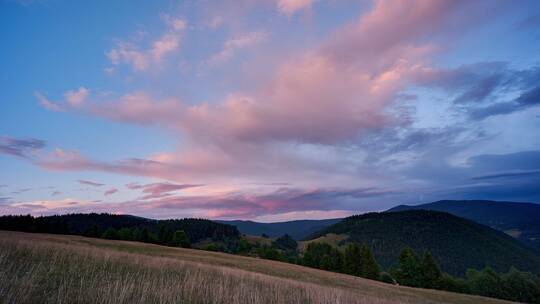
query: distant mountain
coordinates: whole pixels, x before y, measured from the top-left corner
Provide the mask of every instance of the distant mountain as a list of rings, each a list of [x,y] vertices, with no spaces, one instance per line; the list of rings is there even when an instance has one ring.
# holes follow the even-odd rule
[[[396,265],[401,250],[406,247],[411,248],[419,254],[426,251],[430,251],[443,270],[454,275],[463,275],[468,268],[480,269],[488,266],[498,271],[506,271],[512,266],[522,270],[540,273],[540,256],[535,252],[509,236],[491,228],[447,213],[422,210],[412,210],[408,211],[375,213],[352,216],[332,225],[313,235],[308,239],[316,239],[330,233],[349,236],[338,244],[342,245],[354,241],[368,245],[373,252],[378,262],[386,269]]]
[[[300,240],[326,227],[335,224],[343,219],[325,219],[323,220],[299,220],[283,222],[269,223],[264,223],[249,221],[238,220],[228,221],[217,221],[217,222],[236,226],[239,231],[244,234],[255,235],[260,235],[265,234],[271,237],[278,237],[287,234],[296,240]]]
[[[516,238],[525,244],[540,252],[540,204],[477,200],[456,201],[448,200],[444,200],[431,203],[413,206],[406,205],[402,205],[389,209],[389,212],[420,209],[447,212],[460,217],[466,218],[491,227],[504,232]]]

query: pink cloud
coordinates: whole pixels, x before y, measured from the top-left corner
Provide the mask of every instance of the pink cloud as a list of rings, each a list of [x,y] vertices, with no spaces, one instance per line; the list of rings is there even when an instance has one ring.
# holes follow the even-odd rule
[[[315,0],[277,0],[277,6],[280,12],[289,16],[290,16],[299,11],[306,10],[310,9],[314,1]]]
[[[78,91],[68,91],[65,95],[64,100],[58,101],[51,101],[41,94],[37,92],[38,99],[41,105],[49,110],[58,111],[72,111],[79,112],[107,118],[116,121],[143,124],[160,124],[164,126],[173,127],[177,122],[180,117],[180,114],[184,109],[179,101],[174,98],[156,101],[143,92],[135,92],[124,95],[113,101],[98,102],[96,96],[89,96],[89,91],[82,87]]]
[[[146,159],[131,158],[115,162],[104,162],[87,158],[75,151],[66,151],[61,149],[57,149],[47,155],[34,160],[35,164],[43,168],[54,171],[84,171],[84,170],[109,172],[132,175],[139,176],[155,176],[157,177],[165,175],[167,165],[159,162]]]
[[[126,64],[131,66],[134,71],[146,71],[154,64],[158,64],[168,55],[176,51],[180,46],[183,31],[187,28],[187,21],[179,18],[174,18],[168,15],[163,15],[162,17],[167,25],[167,31],[158,38],[153,40],[148,48],[144,49],[139,47],[133,42],[117,41],[115,47],[108,51],[106,54],[113,66],[117,66],[121,64]],[[113,71],[109,67],[107,71]]]
[[[249,32],[230,39],[225,42],[222,50],[210,58],[207,63],[210,65],[218,65],[223,63],[229,60],[237,52],[242,49],[249,48],[254,46],[266,40],[268,35],[267,33],[263,32]]]
[[[135,92],[106,100],[94,96],[85,96],[83,105],[75,109],[68,100],[54,103],[40,95],[39,101],[47,107],[76,111],[121,122],[163,126],[181,134],[183,141],[178,151],[156,153],[144,159],[130,159],[108,162],[89,159],[77,153],[61,151],[36,162],[40,165],[53,170],[94,170],[155,177],[175,181],[192,180],[233,179],[244,181],[262,175],[273,177],[287,173],[291,180],[318,180],[330,170],[334,175],[349,174],[352,167],[357,169],[358,162],[336,151],[369,132],[390,126],[399,126],[408,122],[389,113],[388,109],[395,104],[397,95],[410,83],[418,80],[418,71],[429,69],[431,55],[439,47],[429,42],[430,35],[437,31],[446,31],[451,21],[455,21],[469,4],[461,1],[381,1],[374,2],[373,9],[334,33],[319,45],[287,58],[270,71],[264,81],[255,85],[254,89],[231,93],[211,102],[197,104],[183,103],[177,98],[157,100],[145,92]],[[350,174],[347,178],[334,177],[334,185],[350,182]],[[343,168],[327,163],[325,159],[333,157]],[[243,46],[246,42],[235,42],[231,46]],[[313,158],[314,150],[318,156]]]
[[[13,214],[29,214],[41,215],[83,212],[103,212],[127,214],[159,218],[187,217],[234,218],[249,218],[267,221],[273,221],[288,218],[318,218],[339,217],[351,214],[347,201],[372,198],[379,199],[387,195],[392,195],[392,191],[374,188],[317,188],[313,189],[291,188],[278,188],[257,193],[238,191],[226,191],[219,193],[198,195],[194,194],[190,195],[171,193],[179,189],[186,189],[193,185],[185,185],[166,183],[157,183],[142,185],[132,183],[125,186],[131,189],[140,189],[149,194],[149,198],[141,198],[124,202],[90,201],[82,199],[68,198],[57,200],[14,201],[7,197],[4,204],[5,208],[0,213],[7,212]],[[114,188],[106,192],[118,191]],[[164,197],[159,194],[169,194]],[[332,204],[327,203],[332,200]]]
[[[89,94],[89,90],[83,87],[81,87],[76,91],[69,91],[65,93],[65,100],[72,106],[76,107],[82,105],[85,101],[87,97]]]
[[[138,71],[142,71],[146,70],[149,66],[148,58],[146,54],[138,49],[131,43],[117,42],[116,46],[112,49],[106,54],[110,61],[113,66],[122,64],[126,64],[131,65],[134,70]]]
[[[48,100],[44,95],[39,92],[35,92],[34,94],[38,101],[41,106],[49,111],[60,112],[64,111],[64,109],[59,105]]]
[[[140,198],[144,200],[159,198],[169,196],[173,194],[173,192],[180,190],[191,188],[200,187],[204,185],[196,184],[175,184],[167,182],[161,183],[156,183],[140,185],[141,184],[133,183],[127,184],[126,187],[132,190],[142,189],[142,192],[148,194]]]
[[[367,131],[398,123],[395,118],[385,113],[386,108],[394,103],[396,94],[410,82],[413,74],[420,67],[425,66],[434,46],[420,39],[447,24],[463,6],[461,1],[399,1],[376,1],[373,10],[338,31],[318,47],[286,60],[273,71],[269,81],[260,85],[258,89],[246,92],[232,93],[219,102],[183,106],[176,98],[157,102],[143,92],[135,92],[121,97],[116,101],[96,103],[84,109],[87,113],[123,122],[160,124],[189,135],[197,141],[208,141],[217,144],[221,141],[258,142],[286,141],[321,144],[333,144],[352,140]],[[248,46],[261,39],[261,34],[252,34],[229,41],[224,48],[214,59],[218,61],[228,58],[236,49]]]
[[[325,211],[337,210],[336,208],[343,208],[342,202],[350,198],[357,200],[358,199],[391,195],[392,191],[374,189],[370,188],[356,189],[318,189],[312,190],[283,188],[268,193],[258,194],[247,194],[239,192],[231,192],[218,195],[206,196],[169,196],[136,203],[142,205],[146,208],[159,210],[163,209],[178,210],[201,210],[208,218],[254,218],[266,215],[282,216],[288,213],[306,214],[311,213],[320,215]],[[334,204],[328,205],[329,199],[333,200]]]

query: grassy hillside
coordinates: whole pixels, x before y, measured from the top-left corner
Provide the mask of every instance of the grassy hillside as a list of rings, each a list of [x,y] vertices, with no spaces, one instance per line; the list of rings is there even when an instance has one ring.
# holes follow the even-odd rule
[[[516,238],[525,244],[540,252],[540,204],[477,200],[466,200],[462,201],[444,200],[431,203],[413,206],[405,205],[397,206],[388,210],[390,212],[409,210],[430,210],[450,213],[460,217],[466,218],[504,232]]]
[[[0,231],[0,303],[306,303],[476,303],[507,303],[499,300],[438,291],[395,286],[351,276],[323,271],[284,263],[226,254],[123,241],[113,241],[75,236],[50,235]]]
[[[260,235],[265,234],[270,237],[278,237],[287,234],[296,240],[300,240],[310,235],[342,220],[343,219],[325,219],[323,220],[299,220],[283,222],[269,223],[261,223],[257,222],[240,220],[226,221],[216,221],[218,222],[235,226],[241,233],[251,235]]]
[[[310,243],[323,243],[328,244],[334,247],[341,247],[340,244],[344,244],[346,242],[344,242],[348,237],[348,235],[344,234],[337,234],[329,233],[310,240],[302,241],[299,244],[299,248],[300,252],[305,252],[305,251],[307,247]]]
[[[522,270],[540,273],[540,256],[511,237],[503,233],[471,221],[446,213],[421,210],[411,211],[376,213],[354,216],[345,219],[341,222],[331,226],[312,236],[312,240],[331,233],[340,235],[345,234],[350,236],[339,244],[355,241],[369,246],[379,263],[385,268],[391,267],[397,262],[400,251],[405,247],[409,247],[418,252],[430,251],[444,271],[454,275],[463,275],[468,268],[481,269],[488,266],[500,272],[506,272],[512,266]]]

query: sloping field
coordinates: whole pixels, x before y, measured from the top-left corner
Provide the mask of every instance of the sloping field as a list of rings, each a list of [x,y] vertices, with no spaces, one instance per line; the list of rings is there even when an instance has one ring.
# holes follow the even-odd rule
[[[372,303],[376,304],[397,303],[507,303],[499,300],[437,291],[395,286],[364,279],[278,262],[212,252],[168,247],[133,242],[111,241],[81,237],[0,231],[0,303]]]

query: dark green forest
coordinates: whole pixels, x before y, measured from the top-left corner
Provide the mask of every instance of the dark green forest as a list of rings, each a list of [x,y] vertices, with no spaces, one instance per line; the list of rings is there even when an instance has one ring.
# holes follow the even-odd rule
[[[119,215],[90,213],[92,214],[73,214],[57,216],[34,217],[29,215],[19,216],[0,216],[0,230],[7,230],[59,234],[69,234],[110,239],[136,241],[172,246],[190,247],[191,244],[204,240],[210,240],[219,244],[223,251],[230,252],[235,251],[240,235],[236,227],[203,219],[194,219],[190,218],[170,220],[154,220],[127,215]]]
[[[481,200],[465,200],[461,201],[451,200],[444,200],[425,204],[411,206],[407,205],[401,205],[391,208],[386,212],[395,212],[409,210],[429,210],[445,212],[488,226],[500,231],[514,231],[518,232],[515,236],[518,240],[540,253],[540,204]]]
[[[506,272],[512,266],[540,274],[540,256],[533,250],[525,246],[508,235],[477,223],[447,213],[421,210],[375,213],[371,213],[349,217],[338,223],[328,227],[308,238],[313,239],[329,233],[344,234],[350,236],[339,245],[344,245],[348,242],[355,242],[367,245],[384,269],[395,267],[402,249],[411,248],[418,252],[430,251],[444,271],[453,275],[464,276],[469,268],[481,269],[489,267],[499,272]]]
[[[397,284],[414,287],[434,289],[485,296],[514,301],[533,303],[540,303],[540,277],[530,272],[520,271],[513,267],[505,273],[498,273],[488,267],[481,270],[467,269],[465,277],[455,277],[442,271],[430,252],[425,252],[422,256],[418,256],[411,248],[402,249],[396,262],[396,267],[390,269],[386,272],[382,272],[377,262],[368,246],[350,242],[343,251],[324,243],[310,243],[304,255],[298,262],[305,266],[343,273],[380,281],[391,284]]]

